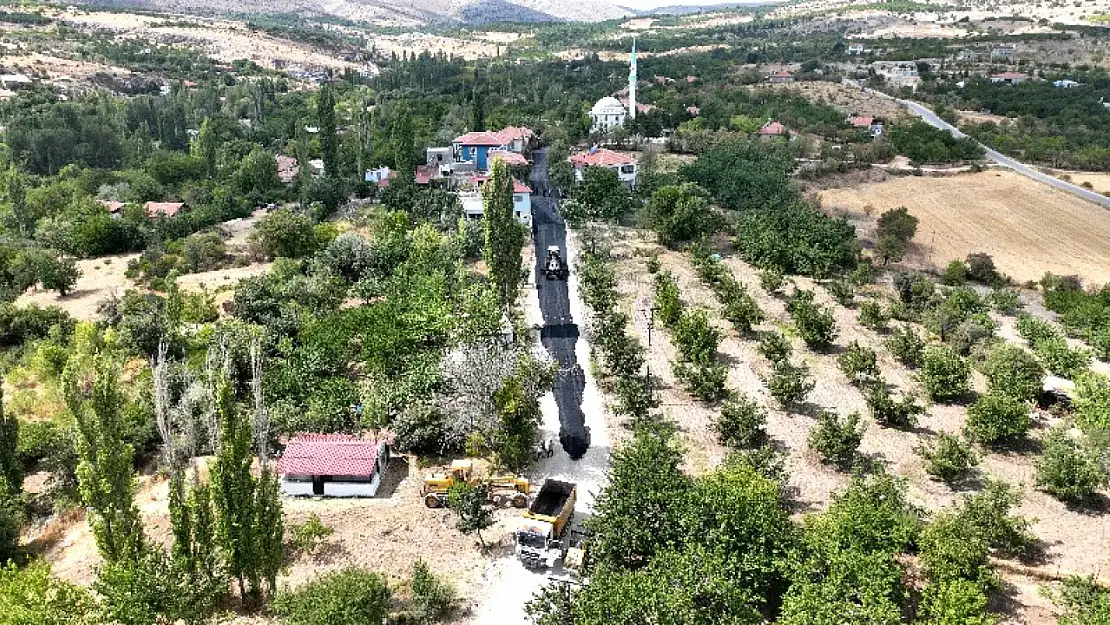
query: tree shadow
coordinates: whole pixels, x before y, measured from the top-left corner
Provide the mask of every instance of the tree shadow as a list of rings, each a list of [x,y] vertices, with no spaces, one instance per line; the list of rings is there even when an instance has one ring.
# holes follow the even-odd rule
[[[1073,501],[1065,502],[1065,505],[1069,511],[1075,512],[1087,516],[1100,516],[1110,511],[1110,497],[1102,493],[1096,493],[1085,498]]]

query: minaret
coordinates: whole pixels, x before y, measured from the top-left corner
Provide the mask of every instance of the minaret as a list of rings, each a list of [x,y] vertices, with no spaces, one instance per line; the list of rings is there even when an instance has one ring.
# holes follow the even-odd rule
[[[636,50],[635,37],[633,42],[630,65],[628,92],[629,112],[629,118],[634,119],[637,111],[636,94],[637,72]]]

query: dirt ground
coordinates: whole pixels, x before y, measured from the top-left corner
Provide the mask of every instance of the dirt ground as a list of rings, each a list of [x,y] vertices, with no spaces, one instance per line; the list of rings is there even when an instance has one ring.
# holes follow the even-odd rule
[[[129,261],[138,258],[139,254],[125,254],[76,261],[81,273],[72,292],[62,297],[55,291],[32,289],[18,298],[15,304],[22,305],[34,303],[40,306],[58,306],[75,318],[81,320],[95,320],[97,316],[97,306],[105,299],[113,295],[120,296],[135,284],[124,275]]]
[[[291,527],[305,521],[313,512],[333,531],[315,555],[292,554],[279,578],[280,587],[296,587],[325,572],[351,566],[357,566],[381,573],[397,584],[408,578],[414,561],[422,558],[434,572],[451,580],[462,599],[457,622],[466,622],[473,608],[475,591],[484,581],[486,556],[481,551],[477,538],[464,536],[455,529],[454,513],[444,509],[434,510],[425,508],[420,490],[424,471],[404,457],[394,457],[377,498],[368,499],[283,498],[287,538]],[[35,544],[60,578],[83,585],[93,583],[100,560],[88,524],[79,512],[46,527]],[[168,513],[168,481],[162,477],[143,475],[136,494],[147,536],[163,545],[171,541]],[[512,522],[520,512],[510,508],[496,511],[497,523],[482,534],[493,555],[502,555],[510,549]],[[260,619],[243,619],[239,622],[268,622]]]
[[[886,98],[881,98],[857,89],[851,89],[841,84],[822,81],[806,81],[787,84],[775,84],[761,83],[758,88],[799,91],[806,99],[813,101],[823,101],[845,114],[877,117],[889,121],[907,118],[909,114],[904,107]]]
[[[1101,173],[1060,170],[1052,170],[1048,173],[1057,177],[1082,186],[1087,186],[1097,192],[1105,194],[1110,194],[1110,173]]]
[[[1040,279],[1045,272],[1080,275],[1087,283],[1110,283],[1110,212],[1099,207],[1011,172],[990,171],[943,178],[909,176],[850,188],[825,190],[818,195],[825,210],[845,214],[855,222],[865,238],[872,238],[876,218],[886,210],[904,206],[920,220],[909,261],[937,269],[972,252],[986,252],[992,256],[1000,270],[1019,282]]]
[[[961,431],[966,417],[965,405],[931,405],[914,430],[904,431],[879,426],[870,419],[862,393],[850,384],[836,364],[836,354],[854,340],[878,351],[880,369],[896,393],[924,394],[914,372],[895,361],[884,346],[885,336],[859,325],[856,310],[838,306],[822,287],[805,278],[794,278],[795,286],[815,291],[817,301],[833,311],[839,333],[834,350],[825,355],[808,350],[792,330],[782,299],[770,296],[759,287],[758,271],[738,259],[725,257],[725,263],[754,296],[769,318],[755,329],[759,332],[777,329],[790,337],[794,347],[793,362],[807,365],[817,385],[800,415],[782,411],[761,382],[771,372],[768,362],[756,352],[757,340],[739,335],[717,313],[713,316],[724,337],[718,351],[723,361],[730,365],[728,385],[753,398],[768,411],[767,432],[784,453],[797,515],[826,509],[832,494],[848,485],[848,476],[822,464],[808,449],[807,439],[815,423],[814,415],[818,406],[844,413],[859,410],[867,426],[860,453],[884,464],[889,472],[908,479],[910,500],[931,512],[952,505],[962,494],[930,478],[914,448],[943,431]],[[997,608],[1007,613],[1006,623],[1036,625],[1055,623],[1055,607],[1039,593],[1044,579],[1072,574],[1107,576],[1110,566],[1110,515],[1071,510],[1056,499],[1034,489],[1032,452],[982,453],[980,482],[985,477],[1005,480],[1023,492],[1024,500],[1015,512],[1033,520],[1032,530],[1042,542],[1044,560],[1026,571],[1017,563],[1005,561],[1004,587]],[[687,257],[660,248],[640,231],[621,228],[613,238],[622,300],[641,344],[649,345],[645,310],[650,309],[654,289],[646,265],[647,253],[658,253],[661,266],[675,275],[686,304],[718,311],[720,307],[711,291],[701,283]],[[722,463],[726,450],[718,444],[711,427],[718,408],[698,402],[684,392],[672,374],[670,362],[678,355],[665,329],[655,325],[648,357],[653,375],[659,376],[661,411],[677,424],[686,447],[686,469],[696,474]],[[1055,421],[1045,413],[1037,413],[1032,438],[1036,441]],[[873,286],[867,295],[882,299],[890,297],[886,287]],[[973,384],[979,392],[985,390],[985,381],[977,373]],[[997,319],[1011,327],[1013,319]]]

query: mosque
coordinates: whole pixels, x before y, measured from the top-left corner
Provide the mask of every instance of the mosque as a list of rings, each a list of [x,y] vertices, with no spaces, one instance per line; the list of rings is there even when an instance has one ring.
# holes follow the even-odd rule
[[[590,111],[591,123],[591,132],[598,132],[605,133],[624,125],[626,119],[634,119],[638,108],[636,98],[637,74],[636,45],[634,39],[632,48],[628,81],[628,108],[619,100],[611,96],[604,97],[597,101]]]

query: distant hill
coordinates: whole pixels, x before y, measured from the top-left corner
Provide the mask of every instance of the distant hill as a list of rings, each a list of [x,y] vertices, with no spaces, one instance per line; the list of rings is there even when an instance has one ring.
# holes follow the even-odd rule
[[[527,22],[554,21],[574,21],[593,22],[631,16],[636,13],[606,0],[573,1],[561,0],[235,0],[231,2],[224,0],[95,0],[98,6],[113,6],[123,8],[143,8],[184,13],[196,13],[208,15],[287,14],[340,17],[351,20],[394,25],[416,25],[428,23],[486,23],[502,21]]]

